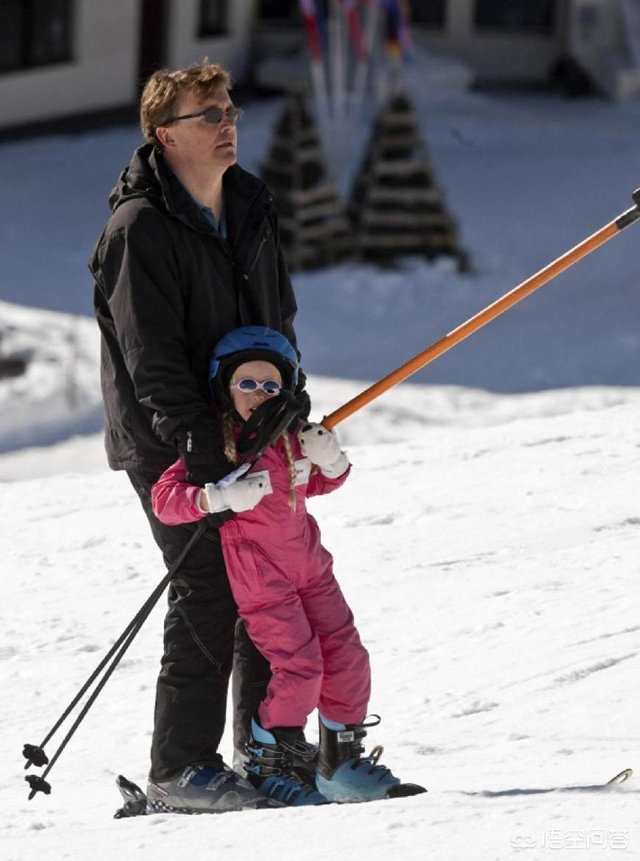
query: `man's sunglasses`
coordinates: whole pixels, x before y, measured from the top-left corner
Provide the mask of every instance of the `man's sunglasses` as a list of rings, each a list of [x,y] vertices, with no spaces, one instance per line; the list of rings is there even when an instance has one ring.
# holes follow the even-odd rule
[[[212,107],[200,112],[173,117],[165,121],[166,124],[185,119],[202,117],[206,123],[215,124],[219,124],[224,118],[235,125],[244,114],[244,110],[235,106],[224,110],[218,107]]]
[[[268,380],[260,382],[252,378],[244,378],[230,385],[230,389],[236,389],[244,393],[251,393],[262,390],[268,395],[276,395],[280,393],[281,389],[281,384],[274,380]]]

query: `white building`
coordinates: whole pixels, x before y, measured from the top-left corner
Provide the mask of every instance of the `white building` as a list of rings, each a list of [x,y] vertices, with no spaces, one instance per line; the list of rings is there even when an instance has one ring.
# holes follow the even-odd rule
[[[142,82],[152,70],[160,66],[181,67],[207,56],[233,70],[234,77],[241,81],[249,72],[251,29],[255,0],[3,0],[0,4],[0,127],[11,127],[124,107],[136,103]]]
[[[157,66],[182,67],[206,56],[230,69],[237,82],[247,81],[266,58],[299,56],[304,49],[304,36],[297,0],[1,0],[0,5],[0,128],[6,129],[135,105],[143,79]],[[543,82],[559,57],[570,54],[580,60],[606,94],[621,98],[633,95],[640,87],[636,66],[640,63],[640,2],[636,0],[409,0],[414,38],[421,47],[454,56],[466,63],[479,82]],[[317,0],[329,7],[339,0]]]
[[[576,60],[602,93],[614,99],[625,99],[640,94],[640,0],[425,0],[412,3],[414,26],[420,40],[426,47],[446,52],[466,61],[481,83],[534,83],[548,80],[550,72],[561,58]],[[425,25],[418,24],[424,17]]]

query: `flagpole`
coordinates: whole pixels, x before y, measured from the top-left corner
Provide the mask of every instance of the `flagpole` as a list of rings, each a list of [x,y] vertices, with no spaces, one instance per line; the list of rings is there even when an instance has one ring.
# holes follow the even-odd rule
[[[372,65],[379,15],[378,0],[368,0],[363,39],[362,50],[356,68],[354,76],[353,98],[354,114],[360,120],[364,114],[364,108],[367,83]]]
[[[331,114],[326,142],[327,155],[331,166],[331,172],[339,187],[342,185],[345,157],[348,144],[345,134],[346,130],[345,125],[345,63],[343,39],[344,33],[342,22],[342,10],[340,0],[330,0],[328,8],[329,15],[328,24],[329,43],[328,52],[328,64],[330,80],[330,94]]]
[[[344,115],[345,71],[342,17],[342,13],[340,0],[330,0],[330,55],[332,74],[332,96],[334,124],[339,128]]]
[[[330,138],[330,109],[323,55],[318,13],[315,0],[298,0],[307,36],[307,42],[310,59],[311,76],[320,133],[325,146]]]
[[[327,142],[330,131],[330,110],[324,66],[322,60],[319,58],[311,61],[311,73],[318,118],[318,122],[323,140]]]

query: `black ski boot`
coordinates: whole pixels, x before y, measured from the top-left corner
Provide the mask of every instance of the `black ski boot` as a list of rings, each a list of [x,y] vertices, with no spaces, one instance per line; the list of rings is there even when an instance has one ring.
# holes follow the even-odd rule
[[[247,747],[248,758],[244,766],[248,778],[260,795],[280,802],[290,806],[306,806],[326,804],[327,800],[314,787],[300,778],[294,769],[294,756],[296,752],[308,753],[308,746],[300,728],[280,728],[269,730],[263,729],[256,720],[252,720],[252,735]]]

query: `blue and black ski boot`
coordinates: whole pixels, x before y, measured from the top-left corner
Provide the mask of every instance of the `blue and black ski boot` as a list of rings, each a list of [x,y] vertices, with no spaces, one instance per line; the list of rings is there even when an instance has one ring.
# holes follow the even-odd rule
[[[320,715],[319,726],[319,746],[316,779],[316,786],[321,794],[330,801],[340,803],[361,802],[419,794],[426,791],[422,786],[402,783],[387,767],[378,763],[384,749],[376,746],[368,756],[362,756],[364,749],[362,742],[368,729],[381,723],[379,716],[372,716],[368,723],[347,725],[329,720]]]
[[[327,800],[317,790],[314,786],[300,778],[294,769],[294,758],[296,754],[308,755],[310,745],[306,743],[301,729],[285,727],[266,730],[254,719],[251,725],[252,729],[251,738],[247,745],[248,759],[244,765],[248,779],[262,796],[281,802],[288,806],[309,806],[326,804]]]

